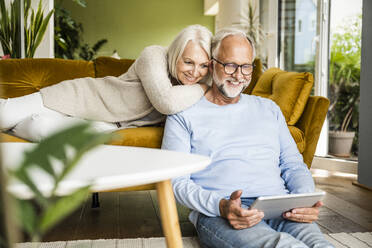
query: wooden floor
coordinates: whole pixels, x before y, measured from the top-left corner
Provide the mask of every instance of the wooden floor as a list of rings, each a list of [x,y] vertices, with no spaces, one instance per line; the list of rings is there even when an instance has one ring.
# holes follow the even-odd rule
[[[372,232],[372,191],[353,185],[352,182],[357,180],[357,177],[349,174],[345,176],[336,173],[328,175],[324,172],[319,173],[313,170],[313,177],[317,188],[327,192],[327,194],[324,200],[324,205],[321,209],[320,219],[318,223],[324,233],[355,232]]]
[[[91,209],[91,198],[87,199],[83,206],[76,211],[46,235],[43,241],[81,240],[79,239],[113,239],[147,237],[159,237],[163,236],[155,191],[138,191],[136,192],[104,193],[100,193],[100,208],[96,209]],[[312,170],[314,178],[317,188],[327,192],[327,196],[324,200],[324,205],[321,209],[320,219],[318,223],[324,233],[357,232],[372,232],[372,192],[354,185],[351,183],[357,178],[354,176],[346,176],[326,173],[320,170]],[[180,211],[180,223],[183,236],[195,236],[196,233],[193,226],[187,219],[187,212],[183,207]]]

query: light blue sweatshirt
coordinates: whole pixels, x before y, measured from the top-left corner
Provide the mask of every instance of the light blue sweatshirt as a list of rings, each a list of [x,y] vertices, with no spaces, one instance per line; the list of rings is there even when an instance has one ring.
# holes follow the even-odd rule
[[[189,175],[176,178],[172,180],[173,188],[177,201],[195,211],[191,213],[190,220],[195,224],[197,217],[197,212],[210,216],[220,216],[219,203],[222,198],[229,198],[231,193],[239,189],[243,190],[242,197],[253,197],[275,195],[281,195],[291,193],[308,193],[314,191],[314,183],[311,175],[288,129],[280,108],[271,100],[264,98],[242,94],[238,103],[221,106],[211,103],[204,97],[198,102],[184,111],[167,117],[162,145],[162,149],[205,155],[211,157],[212,163],[203,170]]]

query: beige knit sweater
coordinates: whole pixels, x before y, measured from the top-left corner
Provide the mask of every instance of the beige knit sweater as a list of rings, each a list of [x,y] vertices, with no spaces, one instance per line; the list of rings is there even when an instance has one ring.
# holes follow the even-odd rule
[[[179,112],[189,107],[195,103],[203,96],[204,92],[199,84],[172,86],[169,76],[166,55],[166,49],[159,46],[149,46],[143,50],[139,57],[128,70],[127,72],[118,77],[109,76],[102,78],[82,78],[64,81],[60,83],[40,90],[43,100],[44,105],[49,108],[68,115],[91,120],[111,122],[137,122],[136,126],[158,123],[164,119],[163,114],[167,115]]]

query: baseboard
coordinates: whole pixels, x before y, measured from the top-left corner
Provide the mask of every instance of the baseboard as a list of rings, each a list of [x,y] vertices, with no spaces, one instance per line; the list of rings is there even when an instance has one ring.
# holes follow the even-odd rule
[[[319,157],[315,156],[313,160],[311,168],[314,169],[318,169],[327,170],[333,172],[337,172],[353,174],[357,174],[358,172],[358,163],[357,161],[353,161],[342,159],[337,158]]]
[[[357,181],[353,181],[352,184],[362,188],[366,189],[370,191],[372,191],[372,188],[363,184],[362,184]]]

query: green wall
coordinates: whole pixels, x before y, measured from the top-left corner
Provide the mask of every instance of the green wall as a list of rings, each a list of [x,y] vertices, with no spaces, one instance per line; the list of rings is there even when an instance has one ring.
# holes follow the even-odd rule
[[[84,41],[91,45],[100,39],[105,38],[109,40],[100,50],[99,55],[110,56],[115,49],[122,58],[136,58],[144,47],[155,44],[166,46],[170,43],[180,30],[189,25],[194,24],[202,24],[214,32],[214,17],[206,16],[203,15],[203,4],[204,0],[87,0],[87,8],[81,7],[69,0],[64,0],[64,7],[71,12],[72,17],[83,24],[84,32]]]

